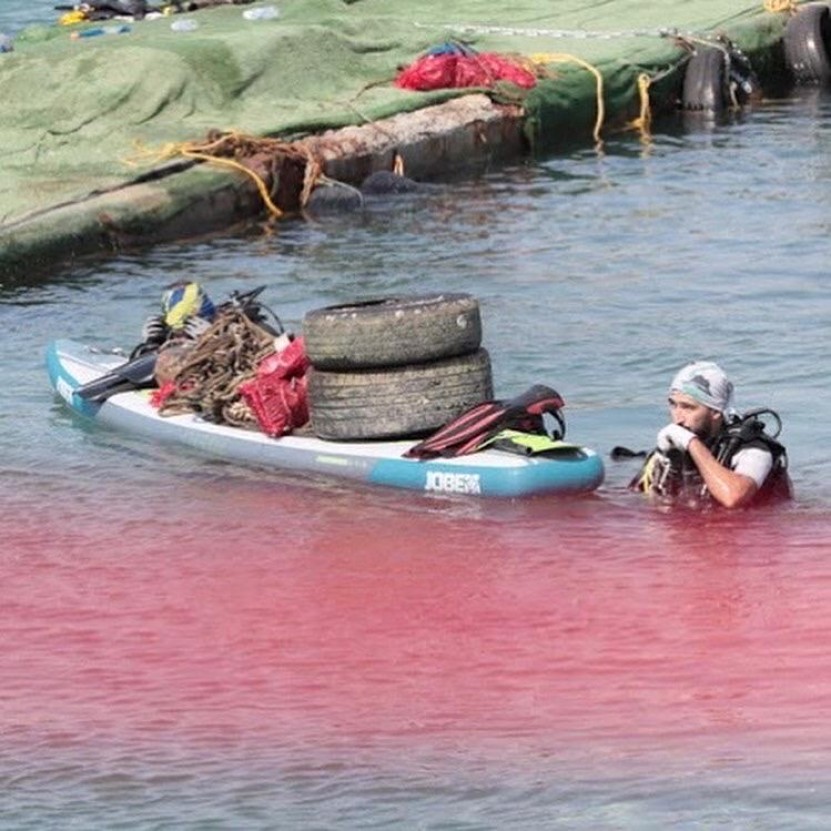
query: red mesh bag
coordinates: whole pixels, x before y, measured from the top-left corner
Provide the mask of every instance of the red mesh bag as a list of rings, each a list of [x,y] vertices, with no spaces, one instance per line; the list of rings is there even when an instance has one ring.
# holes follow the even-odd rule
[[[495,53],[466,53],[462,54],[454,53],[427,54],[400,72],[395,81],[397,87],[422,91],[446,88],[490,87],[498,81],[508,81],[526,89],[536,86],[536,76],[518,62]]]
[[[171,395],[177,391],[177,387],[174,381],[170,380],[165,382],[158,388],[153,391],[150,396],[150,405],[157,409],[160,409]]]
[[[510,59],[496,53],[482,53],[471,60],[477,61],[484,71],[491,79],[491,83],[498,81],[507,81],[525,89],[531,89],[536,85],[537,81],[535,74],[522,65],[519,61]]]
[[[265,358],[258,367],[256,377],[240,385],[238,390],[254,414],[262,431],[272,437],[284,435],[308,422],[307,384],[306,373],[309,366],[302,337],[297,337],[286,348]]]
[[[417,60],[412,64],[400,72],[395,81],[396,86],[406,89],[417,90],[429,90],[447,88],[452,88],[456,86],[456,64],[458,56],[454,54],[447,54],[435,55],[429,54]]]

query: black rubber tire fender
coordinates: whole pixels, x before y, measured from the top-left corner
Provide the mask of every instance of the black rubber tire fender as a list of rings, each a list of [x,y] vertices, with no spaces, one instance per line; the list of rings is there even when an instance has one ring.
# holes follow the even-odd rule
[[[481,346],[482,330],[479,302],[471,295],[462,293],[371,299],[359,303],[332,306],[311,311],[304,316],[303,327],[306,352],[313,366],[323,370],[343,370],[397,366],[422,363],[474,352]]]
[[[474,405],[493,398],[493,389],[490,356],[484,348],[472,353],[426,364],[345,372],[330,372],[312,368],[308,377],[308,397],[312,432],[319,438],[334,440],[359,440],[421,437],[439,428]]]
[[[697,50],[687,64],[684,79],[682,99],[682,110],[720,113],[724,111],[728,104],[728,88],[727,84],[728,58],[723,50],[715,47],[705,47]]]
[[[783,35],[783,41],[786,63],[797,85],[828,85],[831,80],[831,60],[828,55],[831,50],[831,9],[825,4],[808,4],[801,7],[796,14],[789,19]]]

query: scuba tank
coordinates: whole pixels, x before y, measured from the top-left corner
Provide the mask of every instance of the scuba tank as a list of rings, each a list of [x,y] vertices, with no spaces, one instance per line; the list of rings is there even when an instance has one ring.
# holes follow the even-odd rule
[[[743,448],[752,446],[763,447],[771,453],[773,461],[771,470],[759,490],[754,496],[752,504],[781,499],[792,499],[793,489],[788,470],[787,452],[784,446],[777,440],[782,430],[782,421],[778,414],[770,408],[756,408],[733,418],[715,439],[711,452],[719,463],[730,468],[733,457]],[[771,433],[766,432],[766,424],[760,416],[771,416],[775,423],[775,431]],[[706,487],[702,487],[702,494],[707,494]]]

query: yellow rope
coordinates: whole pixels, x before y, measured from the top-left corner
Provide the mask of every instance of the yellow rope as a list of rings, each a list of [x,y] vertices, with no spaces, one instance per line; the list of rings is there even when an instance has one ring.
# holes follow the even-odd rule
[[[541,53],[530,56],[530,60],[535,64],[561,63],[570,62],[575,63],[593,74],[596,81],[597,115],[593,135],[596,144],[600,145],[602,141],[600,133],[605,119],[605,107],[603,95],[603,77],[597,68],[580,58],[569,54],[561,53]]]
[[[633,120],[630,124],[631,128],[640,131],[642,141],[647,142],[651,140],[651,125],[652,117],[649,96],[649,89],[652,82],[649,76],[645,73],[641,73],[638,77],[638,89],[640,104],[640,112],[638,117]]]
[[[301,195],[301,206],[306,204],[316,183],[322,179],[321,165],[313,156],[310,150],[302,145],[273,139],[250,136],[234,131],[228,131],[211,136],[204,142],[184,142],[168,143],[156,149],[148,149],[136,141],[137,154],[132,158],[123,161],[131,167],[155,163],[179,157],[183,157],[238,170],[253,180],[266,207],[273,217],[280,218],[285,214],[273,201],[267,184],[258,173],[237,160],[259,154],[266,154],[276,157],[280,155],[303,158],[305,163],[303,188]]]
[[[88,15],[83,10],[77,9],[66,13],[61,16],[58,21],[59,25],[69,26],[84,22],[88,20]]]
[[[275,217],[279,218],[283,216],[283,212],[273,203],[265,183],[259,175],[247,167],[232,159],[223,158],[182,148],[180,155],[190,158],[204,161],[238,170],[251,178],[254,182],[268,211]]]
[[[782,12],[795,13],[797,9],[797,3],[793,0],[765,0],[764,5],[764,10],[770,13],[778,13]]]

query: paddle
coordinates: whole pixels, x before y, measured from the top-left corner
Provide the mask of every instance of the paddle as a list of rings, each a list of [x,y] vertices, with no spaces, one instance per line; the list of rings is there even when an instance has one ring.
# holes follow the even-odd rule
[[[101,403],[114,394],[125,391],[147,388],[154,385],[154,373],[158,351],[144,353],[96,379],[81,386],[75,391],[78,395],[87,400],[97,403]]]

